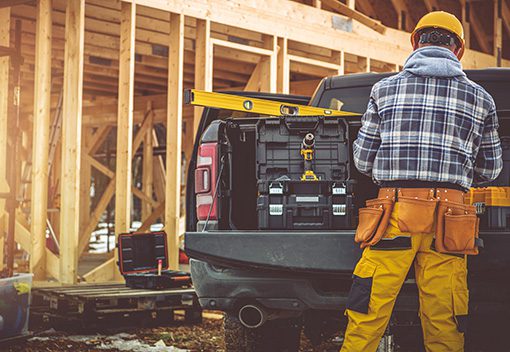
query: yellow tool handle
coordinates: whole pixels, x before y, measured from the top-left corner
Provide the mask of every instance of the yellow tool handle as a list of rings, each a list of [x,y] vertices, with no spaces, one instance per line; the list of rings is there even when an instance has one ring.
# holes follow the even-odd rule
[[[359,116],[360,114],[352,112],[342,111],[309,106],[248,97],[231,94],[204,91],[193,89],[186,89],[184,99],[186,104],[237,111],[244,112],[251,112],[262,115],[279,116]]]

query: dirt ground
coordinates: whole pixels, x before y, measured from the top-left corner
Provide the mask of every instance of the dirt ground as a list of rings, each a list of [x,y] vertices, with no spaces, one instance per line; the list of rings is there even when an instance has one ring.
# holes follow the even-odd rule
[[[121,332],[117,331],[103,332],[99,335],[85,335],[79,336],[69,333],[52,331],[44,333],[35,333],[35,337],[9,346],[0,347],[0,351],[13,352],[46,352],[69,351],[91,352],[102,351],[108,352],[119,351],[167,351],[218,352],[225,351],[223,332],[223,323],[221,319],[215,319],[205,318],[201,324],[191,325],[179,325],[167,327],[132,329],[125,329]],[[300,352],[331,352],[339,350],[340,343],[338,338],[332,339],[314,348],[303,334]],[[111,335],[122,337],[121,342],[117,349],[110,339]],[[133,340],[146,345],[129,347]],[[168,346],[158,348],[158,346]]]

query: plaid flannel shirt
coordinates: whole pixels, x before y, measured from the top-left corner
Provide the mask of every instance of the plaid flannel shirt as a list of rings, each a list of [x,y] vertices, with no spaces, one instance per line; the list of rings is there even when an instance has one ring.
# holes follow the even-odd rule
[[[455,183],[466,189],[473,185],[492,181],[498,176],[502,168],[502,151],[498,134],[498,122],[495,104],[492,97],[481,87],[465,77],[434,78],[418,76],[406,71],[382,80],[373,86],[366,113],[362,118],[362,126],[353,145],[354,162],[359,171],[373,178],[376,183],[386,181],[413,180]]]

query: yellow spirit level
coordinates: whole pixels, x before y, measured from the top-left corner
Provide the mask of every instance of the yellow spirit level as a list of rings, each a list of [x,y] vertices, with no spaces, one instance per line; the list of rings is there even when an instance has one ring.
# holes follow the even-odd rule
[[[342,111],[282,102],[223,93],[209,92],[193,89],[187,89],[184,93],[184,100],[186,104],[215,108],[244,112],[251,112],[256,114],[274,116],[359,116],[360,114],[352,112]]]

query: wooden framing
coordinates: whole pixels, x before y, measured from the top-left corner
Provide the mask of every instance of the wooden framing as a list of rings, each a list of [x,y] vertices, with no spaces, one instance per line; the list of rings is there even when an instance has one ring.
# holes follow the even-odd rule
[[[195,77],[194,82],[196,89],[210,91],[212,90],[213,76],[213,45],[211,41],[211,24],[209,20],[202,20],[198,19],[196,26],[195,53]],[[192,132],[194,136],[198,128],[203,110],[203,108],[197,108],[194,110],[193,127]]]
[[[166,155],[166,163],[165,218],[165,228],[167,233],[169,253],[168,260],[170,269],[178,269],[179,228],[180,212],[181,168],[181,141],[183,90],[183,77],[184,31],[184,15],[171,13],[170,18],[169,52],[167,126]]]
[[[401,68],[410,51],[409,33],[391,28],[394,4],[398,15],[406,12],[406,29],[411,30],[423,10],[438,8],[451,11],[454,7],[437,0],[424,0],[416,7],[406,0],[381,0],[381,4],[365,0],[274,0],[255,1],[249,0],[195,0],[192,7],[182,0],[126,0],[43,0],[28,2],[0,10],[0,54],[9,54],[9,27],[12,32],[14,19],[23,22],[22,51],[22,115],[20,131],[24,141],[19,153],[25,170],[29,170],[32,157],[33,180],[22,187],[28,198],[16,212],[15,239],[32,258],[31,269],[39,280],[45,276],[69,283],[76,281],[76,260],[88,247],[91,235],[97,228],[114,196],[116,200],[116,233],[128,230],[131,213],[142,219],[141,231],[146,231],[160,218],[169,236],[171,265],[177,269],[177,249],[184,222],[182,202],[182,149],[189,161],[201,110],[181,105],[183,88],[246,90],[310,95],[323,76],[359,72],[393,72]],[[499,15],[495,1],[471,3],[476,11],[468,11],[464,0],[453,0],[461,11],[468,49],[470,28],[485,53],[467,50],[462,62],[465,68],[493,66],[498,63],[509,67],[510,61],[499,54],[508,42],[502,40],[502,30],[510,32],[508,2],[503,0]],[[57,93],[65,86],[63,145],[56,139],[63,158],[56,158],[48,179],[44,159],[50,123],[49,111],[55,111],[59,101]],[[6,192],[5,173],[6,128],[9,87],[9,57],[0,58],[0,112],[0,192]],[[102,264],[81,277],[89,282],[112,280],[116,272],[115,257],[110,253]],[[55,255],[44,246],[45,218],[50,218],[60,244],[61,256]],[[116,126],[118,145],[106,150],[105,141]],[[3,214],[4,205],[0,198],[0,237],[8,220]],[[486,14],[494,10],[496,20],[489,25],[480,14]],[[167,142],[162,141],[161,128],[167,127]],[[112,153],[116,161],[116,168],[106,161]],[[165,168],[161,152],[168,153]],[[53,9],[42,16],[42,7]],[[96,191],[95,198],[89,197],[92,188]],[[131,181],[131,174],[136,176],[137,184]],[[138,133],[133,137],[134,124]]]
[[[79,223],[79,206],[81,135],[82,93],[83,81],[84,22],[85,12],[85,0],[68,0],[66,14],[66,36],[63,103],[62,145],[66,146],[62,150],[61,193],[60,228],[60,282],[67,284],[75,283],[77,279]]]
[[[132,144],[133,127],[134,85],[135,41],[136,19],[136,5],[128,3],[121,3],[120,44],[119,71],[118,96],[118,112],[117,135],[116,164],[115,201],[115,239],[121,233],[129,232],[131,225],[131,199],[132,177],[132,155],[133,151]],[[120,273],[115,271],[116,277],[120,278]],[[117,251],[115,255],[117,259]]]
[[[288,94],[290,90],[290,62],[288,56],[288,40],[285,38],[278,38],[277,71],[277,92],[279,93]]]
[[[9,79],[10,57],[0,57],[0,192],[5,193],[9,191],[9,187],[7,183],[7,170],[8,122],[9,87]],[[10,34],[11,12],[10,8],[4,8],[0,10],[0,45],[5,46],[10,46]],[[4,256],[4,240],[6,233],[7,215],[5,211],[5,199],[0,197],[0,270],[3,270]]]
[[[37,146],[37,152],[32,152],[32,169],[31,218],[30,231],[32,235],[31,247],[30,269],[36,280],[44,279],[46,271],[46,239],[48,191],[48,163],[50,134],[51,80],[52,0],[40,0],[37,4],[36,58],[34,94],[33,144]]]

